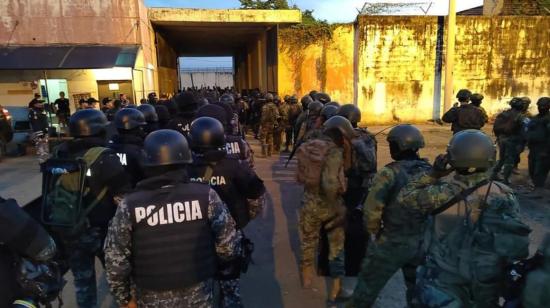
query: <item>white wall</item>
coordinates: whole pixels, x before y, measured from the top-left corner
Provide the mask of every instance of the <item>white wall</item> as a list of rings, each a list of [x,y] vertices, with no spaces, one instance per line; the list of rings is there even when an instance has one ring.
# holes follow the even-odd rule
[[[191,87],[193,85],[197,87],[218,86],[223,88],[228,87],[232,87],[234,84],[233,74],[230,72],[181,72],[180,79],[181,77],[181,84],[183,88]],[[193,78],[193,83],[191,80],[191,74]]]

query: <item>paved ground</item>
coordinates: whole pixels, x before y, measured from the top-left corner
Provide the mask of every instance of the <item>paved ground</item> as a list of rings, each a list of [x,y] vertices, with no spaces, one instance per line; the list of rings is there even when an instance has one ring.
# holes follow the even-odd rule
[[[252,222],[247,228],[246,233],[255,243],[254,263],[242,281],[244,299],[246,307],[263,307],[267,308],[286,307],[325,307],[327,281],[320,278],[316,280],[312,290],[301,290],[298,269],[299,240],[298,233],[298,211],[302,190],[294,181],[295,162],[291,162],[288,168],[284,168],[287,154],[270,158],[256,160],[257,171],[264,180],[269,192],[269,202],[261,217]],[[40,195],[40,184],[41,180],[36,161],[33,157],[8,158],[0,163],[0,194],[4,197],[15,197],[23,204]],[[526,157],[522,155],[522,162],[520,166],[522,173],[513,179],[520,198],[524,219],[533,229],[531,249],[536,249],[545,233],[550,231],[550,194],[544,192],[535,196],[526,190],[525,181]],[[450,137],[447,127],[432,125],[421,125],[428,145],[421,154],[431,160],[438,154],[443,152]],[[381,295],[376,307],[405,307],[404,285],[401,274],[397,273],[388,284]],[[99,298],[102,307],[115,307],[110,296],[99,263],[98,265]],[[377,136],[379,143],[379,167],[390,161],[389,151],[385,138],[387,130]],[[63,296],[66,307],[76,307],[70,275],[69,280]],[[376,133],[385,127],[372,127],[372,132]],[[259,150],[256,140],[252,141],[254,149]]]

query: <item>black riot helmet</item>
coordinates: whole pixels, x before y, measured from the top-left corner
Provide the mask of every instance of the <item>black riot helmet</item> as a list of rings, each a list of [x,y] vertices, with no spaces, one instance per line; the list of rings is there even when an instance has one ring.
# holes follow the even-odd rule
[[[310,95],[306,95],[302,97],[301,100],[302,107],[304,111],[309,109],[308,108],[309,104],[313,102],[313,100]]]
[[[331,102],[331,99],[329,95],[325,93],[321,92],[315,95],[314,100],[318,101],[324,104]]]
[[[521,111],[523,108],[524,104],[521,98],[517,97],[513,97],[509,102],[509,105],[514,109]]]
[[[78,111],[71,116],[69,120],[69,131],[72,137],[84,137],[100,135],[105,132],[105,128],[108,123],[107,119],[103,112],[95,109],[84,109]]]
[[[323,104],[317,101],[314,101],[308,105],[308,108],[309,116],[320,116],[323,108]]]
[[[158,122],[162,124],[161,125],[168,123],[170,120],[170,114],[169,110],[166,105],[162,104],[158,104],[154,106],[154,107],[158,117]]]
[[[191,92],[181,92],[174,96],[172,99],[177,106],[179,113],[185,115],[193,115],[198,107],[198,105],[195,99],[195,98]]]
[[[337,130],[345,138],[349,140],[353,139],[355,135],[354,130],[350,122],[345,117],[335,115],[323,123],[322,127],[324,135],[332,131]]]
[[[291,104],[296,104],[298,101],[297,97],[294,95],[293,95],[289,97],[288,102]]]
[[[315,97],[318,93],[319,92],[315,90],[311,90],[308,95],[313,99],[311,100],[315,100]]]
[[[478,93],[473,93],[470,98],[471,104],[472,104],[479,107],[481,104],[484,97],[483,95]]]
[[[496,158],[496,148],[490,137],[481,131],[471,129],[473,130],[464,130],[454,135],[447,148],[449,163],[451,166],[459,170],[477,169],[486,170],[494,165]]]
[[[422,134],[418,128],[412,125],[408,124],[403,124],[395,126],[388,134],[387,140],[390,145],[390,150],[396,154],[407,151],[413,152],[417,152],[421,148],[425,146],[424,138]]]
[[[221,102],[219,103],[229,104],[231,106],[235,103],[235,99],[234,99],[233,95],[229,94],[226,93],[221,96],[219,100]]]
[[[145,157],[144,166],[150,167],[161,166],[188,164],[192,163],[192,155],[186,138],[178,132],[174,130],[163,129],[151,133],[147,136],[144,142],[144,150],[146,155]]]
[[[459,102],[466,102],[470,101],[470,96],[471,98],[472,93],[470,90],[466,89],[462,89],[458,91],[456,97],[457,98]]]
[[[325,104],[325,106],[334,106],[338,108],[340,107],[340,104],[338,102],[332,101],[330,102]]]
[[[147,123],[156,123],[160,120],[159,119],[158,115],[153,105],[147,104],[142,104],[137,107],[137,110],[141,111],[143,114]]]
[[[205,153],[209,151],[216,151],[224,149],[226,144],[224,127],[220,121],[210,117],[199,117],[191,123],[190,136],[193,152],[200,153]]]
[[[225,109],[221,106],[217,104],[209,104],[202,107],[197,111],[196,118],[204,117],[208,117],[213,118],[217,120],[225,127],[226,127],[228,122],[227,117],[227,113]]]
[[[342,116],[348,119],[351,123],[353,127],[357,127],[357,125],[361,120],[361,113],[359,109],[355,105],[351,104],[345,104],[338,109],[337,115]]]
[[[115,127],[120,130],[131,130],[143,126],[147,124],[144,114],[140,110],[131,108],[123,108],[116,112],[114,119]]]
[[[549,109],[550,107],[550,97],[540,97],[537,102],[537,107],[538,105],[539,109]]]
[[[321,113],[321,115],[325,121],[336,115],[339,108],[333,105],[326,105],[322,108]]]

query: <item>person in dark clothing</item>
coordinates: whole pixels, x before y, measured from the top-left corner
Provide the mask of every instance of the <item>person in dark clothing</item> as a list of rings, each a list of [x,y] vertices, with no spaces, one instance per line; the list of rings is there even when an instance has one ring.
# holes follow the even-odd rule
[[[54,105],[57,109],[56,115],[57,115],[60,124],[66,127],[68,124],[68,120],[70,116],[71,113],[70,108],[70,104],[69,99],[65,98],[65,94],[62,90],[59,94],[60,98],[59,98],[55,100]]]
[[[133,188],[144,176],[142,162],[142,154],[143,142],[146,135],[143,129],[147,124],[143,114],[139,109],[124,108],[117,112],[115,116],[114,123],[118,133],[109,142],[109,148],[113,150],[119,158],[121,164],[129,176]]]
[[[474,129],[479,130],[486,124],[486,116],[480,108],[474,105],[469,103],[472,93],[466,89],[462,89],[457,94],[457,98],[459,102],[443,115],[442,120],[447,123],[451,123],[451,129],[454,134],[467,129]]]
[[[165,129],[167,125],[171,118],[169,110],[166,105],[160,103],[154,106],[154,107],[158,116],[158,128],[161,129]]]
[[[30,101],[28,105],[29,111],[28,115],[33,132],[46,132],[48,125],[47,117],[45,112],[44,101],[40,99],[40,94],[36,93],[34,96],[33,100]]]
[[[112,151],[106,148],[105,135],[106,117],[101,111],[93,109],[78,110],[71,117],[69,123],[69,132],[74,139],[60,144],[55,151],[54,157],[64,159],[76,159],[94,151],[100,153],[92,164],[88,166],[85,179],[85,187],[89,195],[95,197],[94,206],[89,211],[87,217],[87,226],[76,234],[57,231],[58,236],[63,239],[64,253],[68,260],[70,269],[73,272],[78,308],[97,307],[97,292],[95,270],[95,256],[103,261],[103,243],[106,235],[108,224],[115,212],[117,207],[116,200],[130,188],[130,180],[123,167],[118,156]]]
[[[178,109],[178,114],[168,123],[166,128],[169,129],[175,130],[187,137],[189,133],[190,129],[190,125],[195,116],[196,110],[197,112],[198,105],[192,92],[182,92],[173,97],[173,101],[176,105]]]
[[[143,129],[147,135],[148,134],[159,129],[159,118],[155,108],[154,109],[153,105],[147,104],[143,104],[139,106],[138,105],[137,109],[142,112],[145,118],[146,124],[143,128]]]
[[[113,121],[115,115],[118,110],[116,109],[115,108],[115,101],[109,98],[104,98],[102,101],[102,106],[101,110],[106,116],[108,121]]]

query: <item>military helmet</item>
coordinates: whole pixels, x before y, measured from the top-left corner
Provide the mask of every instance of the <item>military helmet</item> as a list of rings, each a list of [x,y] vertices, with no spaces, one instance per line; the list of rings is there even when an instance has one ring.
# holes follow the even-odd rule
[[[346,118],[353,124],[358,124],[361,120],[361,113],[359,109],[355,105],[351,104],[346,104],[342,106],[338,110],[337,114]]]
[[[308,110],[308,108],[309,104],[313,102],[313,100],[310,95],[306,95],[302,97],[300,101],[302,105],[303,109],[304,110]]]
[[[318,93],[318,91],[314,90],[312,90],[307,94],[313,99],[311,100],[315,100],[315,97]]]
[[[456,97],[459,101],[465,100],[465,101],[469,100],[472,94],[470,90],[466,89],[462,89],[458,91]]]
[[[288,103],[290,100],[290,95],[285,95],[284,97],[284,101]]]
[[[197,109],[200,108],[205,105],[209,104],[209,102],[207,98],[201,98],[197,100]]]
[[[231,105],[235,103],[235,99],[234,99],[233,95],[226,93],[221,96],[219,100],[221,104],[222,103]]]
[[[531,99],[528,97],[522,97],[520,98],[521,100],[524,104],[525,105],[530,105],[531,103]]]
[[[324,104],[331,102],[331,99],[329,95],[325,93],[321,92],[319,93],[318,93],[314,96],[314,100],[318,101]]]
[[[344,118],[345,117],[335,115],[330,118],[323,123],[322,128],[324,133],[336,129],[347,139],[349,140],[355,137],[354,129],[348,119]]]
[[[225,134],[224,127],[220,121],[210,117],[199,117],[191,123],[190,134],[191,145],[194,152],[201,153],[211,150],[218,150],[225,147]]]
[[[544,108],[550,108],[550,97],[540,97],[537,102],[537,106]]]
[[[265,96],[266,101],[269,102],[273,102],[274,100],[274,95],[271,93],[267,93]]]
[[[333,105],[326,105],[322,108],[321,113],[321,117],[322,115],[324,119],[327,120],[336,115],[338,111],[338,107],[337,107]]]
[[[69,120],[69,131],[72,137],[78,137],[95,136],[104,132],[106,127],[108,123],[107,119],[103,112],[95,109],[84,109],[78,111],[71,116]]]
[[[146,138],[144,142],[145,159],[144,164],[146,166],[160,166],[169,165],[188,164],[192,163],[192,158],[190,149],[187,141],[185,137],[176,130],[162,129],[150,133]]]
[[[396,145],[398,151],[402,152],[407,150],[411,150],[416,151],[424,147],[425,145],[424,137],[418,128],[412,125],[408,124],[402,124],[396,126],[389,131],[387,138],[388,143],[392,143]]]
[[[340,104],[338,102],[332,101],[324,105],[327,106],[334,106],[338,108],[340,107]]]
[[[228,121],[227,116],[226,110],[221,106],[217,104],[209,104],[202,107],[197,111],[196,118],[204,117],[208,117],[213,118],[219,121],[224,127],[226,126]]]
[[[471,102],[475,104],[477,103],[481,103],[484,98],[483,94],[475,93],[470,96],[470,98]]]
[[[492,167],[496,159],[496,148],[490,137],[484,133],[478,130],[465,130],[454,135],[449,144],[447,150],[450,165],[456,168],[487,168]]]
[[[517,97],[513,97],[509,102],[509,105],[513,108],[515,109],[519,109],[523,108],[523,102],[521,98]]]
[[[140,110],[136,109],[128,108],[124,108],[116,112],[114,119],[115,127],[118,129],[127,130],[131,130],[136,128],[147,124],[144,114]]]
[[[298,100],[296,96],[294,95],[293,95],[289,97],[289,102],[292,104],[294,104],[298,102]]]
[[[137,107],[137,110],[141,111],[143,114],[147,123],[157,123],[159,120],[158,115],[153,105],[147,104],[142,104]]]
[[[191,92],[183,92],[176,94],[172,99],[172,100],[176,105],[178,109],[179,112],[184,114],[189,113],[194,113],[198,107],[198,104],[195,98]]]
[[[323,108],[323,104],[317,101],[314,101],[308,105],[308,111],[310,116],[318,116],[320,115]]]

